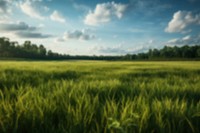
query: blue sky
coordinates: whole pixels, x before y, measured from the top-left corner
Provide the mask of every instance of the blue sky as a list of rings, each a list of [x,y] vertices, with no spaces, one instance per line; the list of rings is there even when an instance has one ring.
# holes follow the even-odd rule
[[[102,0],[94,0],[90,1],[82,0],[6,0],[0,0],[0,36],[9,37],[13,41],[17,41],[21,43],[27,40],[31,40],[33,43],[42,44],[47,48],[56,52],[74,55],[121,55],[129,53],[133,53],[144,52],[151,48],[161,48],[167,45],[171,46],[194,45],[200,45],[200,0],[114,0],[110,1]]]

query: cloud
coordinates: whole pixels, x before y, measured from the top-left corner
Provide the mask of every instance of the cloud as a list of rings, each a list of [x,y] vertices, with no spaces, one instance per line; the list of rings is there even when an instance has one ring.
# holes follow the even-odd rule
[[[22,11],[23,12],[27,15],[33,18],[39,19],[43,20],[45,17],[41,15],[40,11],[41,12],[40,10],[39,12],[39,7],[38,9],[36,5],[33,4],[35,3],[28,1],[23,2],[25,3],[20,3],[20,5],[19,5]]]
[[[99,53],[108,54],[125,54],[126,52],[126,50],[121,46],[123,45],[118,45],[116,46],[109,47],[107,46],[97,46],[93,47],[89,50],[94,51],[95,51]]]
[[[153,44],[155,41],[152,39],[151,38],[148,42],[148,44]]]
[[[20,22],[16,23],[1,23],[0,26],[0,31],[22,31],[27,30],[32,31],[37,29],[37,27],[34,27],[30,26],[24,22]]]
[[[119,45],[111,46],[98,46],[100,45],[91,48],[90,51],[94,52],[94,51],[98,53],[103,54],[113,55],[113,54],[117,55],[134,54],[147,52],[148,50],[153,48],[157,48],[160,46],[158,46],[156,41],[152,39],[149,40],[144,42],[137,43],[137,45],[133,47],[131,47],[127,48],[122,46],[126,46],[124,42]]]
[[[3,33],[9,33],[20,38],[47,38],[52,37],[52,35],[39,33],[38,30],[42,27],[37,27],[31,26],[27,24],[24,22],[19,22],[15,23],[0,23],[0,31]]]
[[[56,38],[55,41],[56,43],[60,42],[64,42],[66,41],[62,38]]]
[[[168,41],[167,41],[166,45],[173,45],[171,46],[178,45],[199,45],[200,43],[200,35],[196,36],[192,36],[188,35],[187,36],[180,38],[175,38]]]
[[[0,0],[0,22],[8,22],[10,20],[9,16],[12,12],[12,7],[11,9],[12,5],[11,7],[12,3],[12,1],[10,0]]]
[[[42,23],[38,25],[38,28],[44,28],[45,26],[46,25]]]
[[[11,12],[10,6],[8,6],[12,3],[11,2],[10,0],[0,0],[0,14],[6,14]]]
[[[69,31],[65,33],[64,34],[62,38],[57,38],[56,41],[59,42],[63,42],[69,40],[81,40],[86,41],[91,40],[95,38],[95,36],[90,34],[87,29],[82,29],[84,30],[79,30]]]
[[[51,20],[56,21],[61,23],[65,23],[66,21],[64,17],[57,11],[56,10],[51,14],[50,18]]]
[[[44,38],[48,38],[53,36],[52,35],[39,33],[35,32],[21,31],[20,32],[16,32],[15,34],[17,37],[24,38],[42,38],[40,39]]]
[[[127,5],[113,2],[106,2],[108,3],[97,4],[95,9],[93,10],[95,11],[89,11],[89,12],[86,16],[84,20],[84,23],[88,25],[95,26],[97,26],[101,24],[106,23],[111,21],[111,19],[116,18],[121,19],[124,13],[127,8]]]
[[[127,51],[127,53],[133,53],[134,54],[147,52],[148,50],[152,48],[152,46],[150,45],[139,45],[141,46],[132,47],[134,48],[129,48]],[[150,43],[150,42],[149,41],[149,43]]]
[[[178,12],[174,13],[172,20],[167,24],[169,25],[165,28],[165,32],[173,33],[176,32],[185,32],[185,29],[192,25],[200,25],[200,14],[193,14],[192,12],[184,11],[176,11]]]
[[[143,53],[141,52],[146,52],[151,48],[153,48],[149,45],[142,45],[131,48],[125,48],[120,44],[121,45],[111,46],[112,47],[104,46],[97,46],[90,48],[90,51],[94,52],[94,51],[98,53],[102,54],[115,55],[113,54],[118,55],[132,54]]]
[[[47,12],[51,9],[49,7],[45,6],[43,8],[45,12]]]

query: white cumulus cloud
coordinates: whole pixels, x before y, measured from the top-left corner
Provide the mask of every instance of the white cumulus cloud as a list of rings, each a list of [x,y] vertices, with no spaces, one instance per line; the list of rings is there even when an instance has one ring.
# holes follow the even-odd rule
[[[108,3],[97,4],[95,9],[93,10],[95,11],[89,11],[89,12],[86,16],[84,20],[84,23],[88,25],[95,26],[100,25],[98,24],[106,23],[110,21],[112,20],[110,19],[116,18],[121,19],[124,13],[127,8],[127,5],[119,3],[111,2],[106,2]]]
[[[61,23],[65,23],[66,21],[64,17],[57,11],[56,10],[51,14],[50,18],[51,20],[56,21]]]
[[[200,14],[193,14],[192,12],[186,11],[176,11],[178,12],[174,13],[172,20],[167,24],[169,25],[165,28],[165,32],[173,33],[176,32],[185,32],[185,29],[190,26],[193,25],[199,25],[200,23]]]
[[[181,38],[176,38],[172,39],[167,42],[167,45],[173,45],[171,46],[178,45],[199,45],[200,43],[200,35],[193,36],[189,35],[186,36]]]
[[[19,3],[21,4],[19,5],[22,11],[23,12],[27,15],[33,18],[39,19],[43,20],[41,19],[44,19],[44,15],[43,17],[39,11],[38,12],[39,8],[38,10],[37,6],[35,6],[32,2],[28,1],[27,1],[23,3]]]

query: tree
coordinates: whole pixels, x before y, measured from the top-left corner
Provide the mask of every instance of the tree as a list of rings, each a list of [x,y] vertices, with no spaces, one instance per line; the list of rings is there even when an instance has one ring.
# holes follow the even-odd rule
[[[40,57],[45,57],[46,55],[47,50],[46,49],[43,45],[40,45],[39,48],[39,53]]]
[[[199,46],[196,52],[197,57],[199,57],[200,59],[200,46]]]

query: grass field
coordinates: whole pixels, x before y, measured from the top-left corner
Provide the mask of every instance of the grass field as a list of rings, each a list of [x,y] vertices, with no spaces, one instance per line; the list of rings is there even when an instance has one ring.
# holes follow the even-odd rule
[[[89,61],[46,62],[0,61],[0,133],[92,133],[182,133],[200,133],[200,62],[111,62]]]

